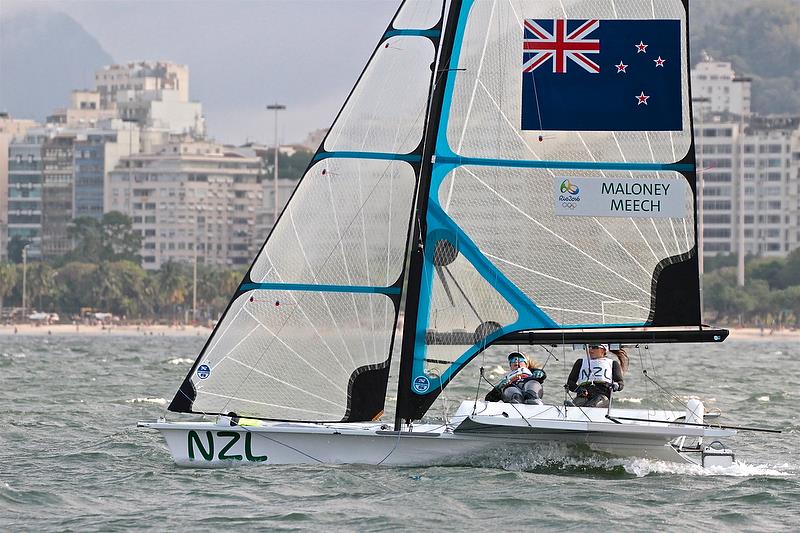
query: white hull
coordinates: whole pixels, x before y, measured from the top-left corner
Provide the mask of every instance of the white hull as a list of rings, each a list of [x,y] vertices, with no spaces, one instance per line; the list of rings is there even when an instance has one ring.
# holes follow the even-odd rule
[[[735,431],[722,429],[651,422],[630,422],[616,423],[606,418],[607,409],[464,402],[449,425],[420,424],[398,434],[382,423],[314,424],[304,423],[261,422],[253,426],[230,425],[230,418],[222,417],[216,422],[140,422],[138,426],[156,429],[162,433],[177,465],[193,467],[224,467],[250,463],[277,464],[380,464],[413,466],[447,464],[464,464],[482,456],[504,450],[556,453],[566,456],[596,455],[616,457],[639,457],[668,461],[702,463],[701,449],[679,451],[671,442],[682,437],[695,441],[700,438],[706,441],[733,435]],[[611,416],[667,421],[673,421],[683,416],[682,412],[627,409],[611,409]]]

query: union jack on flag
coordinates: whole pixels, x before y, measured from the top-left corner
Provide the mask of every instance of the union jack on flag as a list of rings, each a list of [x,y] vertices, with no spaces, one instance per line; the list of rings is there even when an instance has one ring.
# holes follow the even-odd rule
[[[563,19],[553,19],[553,32],[547,31],[538,21],[531,19],[526,19],[524,23],[525,29],[523,63],[523,72],[528,73],[542,66],[552,58],[553,73],[567,73],[567,59],[572,61],[590,73],[600,73],[600,66],[589,58],[586,54],[600,54],[600,40],[585,38],[600,27],[600,21],[596,19],[583,22],[573,31],[567,34],[567,21]]]

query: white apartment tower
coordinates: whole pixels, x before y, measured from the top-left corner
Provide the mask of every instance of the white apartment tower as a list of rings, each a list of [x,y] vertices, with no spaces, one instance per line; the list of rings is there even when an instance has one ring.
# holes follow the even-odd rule
[[[189,101],[189,72],[187,66],[166,62],[136,62],[123,65],[109,65],[95,72],[95,81],[101,109],[113,109],[123,120],[136,122],[143,129],[166,134],[188,134],[195,138],[205,137],[205,120],[202,114],[202,103]],[[148,134],[143,134],[143,141],[148,138]],[[143,145],[144,150],[150,148]]]
[[[167,143],[154,153],[123,157],[116,169],[110,172],[108,209],[123,212],[132,218],[134,229],[139,231],[143,238],[142,258],[145,269],[158,269],[167,261],[193,262],[243,268],[249,264],[265,238],[259,219],[263,209],[262,163],[258,157],[245,157],[226,147],[209,142],[188,141]]]
[[[704,61],[697,64],[691,71],[692,94],[695,101],[694,110],[695,114],[704,113],[727,113],[748,117],[751,113],[751,82],[749,78],[737,77],[730,62],[719,62],[707,57]]]

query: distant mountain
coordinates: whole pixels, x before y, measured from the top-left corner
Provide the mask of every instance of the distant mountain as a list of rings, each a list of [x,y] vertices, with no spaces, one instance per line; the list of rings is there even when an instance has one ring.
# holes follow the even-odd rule
[[[8,111],[15,118],[31,118],[42,120],[56,108],[67,106],[71,90],[94,87],[94,69],[114,62],[112,58],[84,28],[68,15],[59,12],[27,11],[8,17],[0,17],[0,110]]]
[[[690,22],[692,65],[701,60],[704,51],[717,60],[730,61],[739,75],[753,78],[752,93],[752,109],[760,114],[785,113],[800,114],[800,19],[800,0],[761,0],[757,2],[750,0],[703,0],[692,2]]]

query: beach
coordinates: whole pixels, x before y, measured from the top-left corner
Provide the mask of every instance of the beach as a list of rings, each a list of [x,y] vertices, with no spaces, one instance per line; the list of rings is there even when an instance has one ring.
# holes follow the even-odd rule
[[[125,325],[43,324],[18,324],[16,325],[0,325],[0,336],[10,335],[39,336],[45,335],[67,336],[159,336],[182,337],[208,337],[212,331],[211,327],[196,325]],[[800,341],[800,329],[740,328],[730,328],[729,339],[746,340],[765,340]]]
[[[188,325],[109,325],[61,324],[18,324],[14,325],[0,325],[0,336],[12,335],[31,336],[45,336],[49,335],[58,336],[159,336],[182,337],[208,337],[212,331],[211,327]]]

